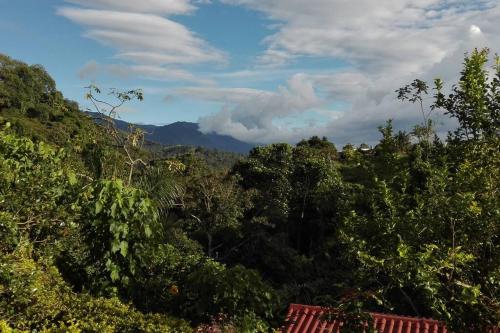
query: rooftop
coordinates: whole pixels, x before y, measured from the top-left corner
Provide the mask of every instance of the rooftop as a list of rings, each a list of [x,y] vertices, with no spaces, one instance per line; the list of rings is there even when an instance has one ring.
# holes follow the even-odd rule
[[[287,318],[285,326],[281,332],[285,333],[340,333],[343,324],[340,320],[328,318],[332,310],[324,307],[295,304],[291,304],[288,310]],[[445,333],[449,332],[443,323],[432,319],[418,318],[377,313],[369,313],[373,319],[373,324],[377,332],[382,333]],[[492,328],[486,333],[500,333],[500,328]]]

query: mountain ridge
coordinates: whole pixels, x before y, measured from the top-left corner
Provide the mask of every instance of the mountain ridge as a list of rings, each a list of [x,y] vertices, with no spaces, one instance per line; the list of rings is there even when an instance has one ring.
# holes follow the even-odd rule
[[[126,130],[130,124],[136,126],[146,132],[145,135],[146,140],[168,146],[177,145],[193,146],[219,150],[224,151],[246,154],[257,145],[241,141],[228,135],[221,135],[214,132],[210,133],[202,133],[199,129],[199,123],[180,121],[165,125],[134,124],[120,119],[115,119],[115,123],[118,129]],[[91,115],[95,117],[95,113],[90,113]]]

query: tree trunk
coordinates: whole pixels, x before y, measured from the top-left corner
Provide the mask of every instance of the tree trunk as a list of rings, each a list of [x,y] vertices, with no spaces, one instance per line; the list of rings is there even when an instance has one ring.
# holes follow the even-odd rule
[[[209,233],[207,233],[207,238],[208,242],[207,249],[208,255],[211,259],[212,255],[212,235]]]

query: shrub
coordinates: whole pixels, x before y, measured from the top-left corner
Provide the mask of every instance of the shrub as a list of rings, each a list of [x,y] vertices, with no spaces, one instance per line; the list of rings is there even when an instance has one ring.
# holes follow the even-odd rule
[[[38,263],[28,257],[29,247],[21,246],[18,250],[13,253],[0,258],[0,318],[5,319],[0,324],[1,332],[17,332],[11,329],[21,330],[57,332],[190,332],[190,327],[183,321],[174,319],[166,315],[154,314],[142,314],[129,305],[121,303],[119,299],[94,298],[87,294],[75,294],[68,285],[64,282],[56,268],[47,264]]]

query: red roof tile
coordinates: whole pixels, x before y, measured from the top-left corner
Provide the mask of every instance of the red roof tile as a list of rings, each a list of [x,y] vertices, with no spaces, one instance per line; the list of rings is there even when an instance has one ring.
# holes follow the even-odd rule
[[[291,304],[288,311],[286,325],[281,332],[288,333],[340,333],[343,323],[338,320],[328,320],[326,314],[330,311],[326,308],[317,306],[310,306],[295,304]],[[374,326],[379,333],[448,333],[447,329],[444,324],[436,320],[392,315],[376,313],[370,313],[373,319]],[[500,333],[500,328],[493,328],[487,333]]]

